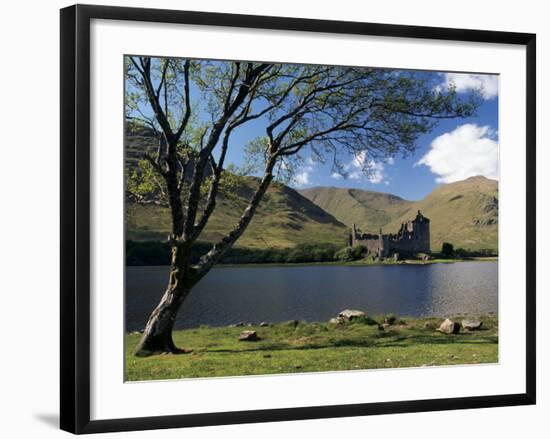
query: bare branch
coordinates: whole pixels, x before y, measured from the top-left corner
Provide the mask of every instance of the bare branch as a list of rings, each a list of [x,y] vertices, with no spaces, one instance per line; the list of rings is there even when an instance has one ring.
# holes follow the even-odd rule
[[[194,168],[193,178],[190,186],[189,193],[186,204],[187,208],[183,233],[183,238],[187,239],[192,236],[200,197],[200,189],[203,181],[204,173],[204,169],[228,121],[231,117],[243,103],[250,92],[252,86],[258,75],[272,66],[269,64],[261,64],[256,67],[252,67],[252,63],[248,63],[247,71],[243,83],[239,86],[238,91],[231,103],[214,124],[212,128],[207,142],[205,146],[199,154],[197,162]],[[228,94],[233,92],[229,89]]]
[[[239,76],[240,70],[240,62],[236,62],[231,65],[235,67],[235,69],[234,74],[231,81],[228,92],[227,93],[223,109],[224,112],[227,112],[228,110],[235,85]]]
[[[273,178],[273,169],[276,162],[275,158],[271,158],[266,165],[263,176],[258,187],[253,195],[235,227],[218,242],[212,248],[207,254],[202,257],[195,268],[197,277],[201,279],[211,268],[233,245],[246,229],[252,218],[261,200],[268,188]]]
[[[170,63],[169,59],[165,59],[165,61],[162,72],[161,79],[155,93],[157,99],[159,98],[161,89],[165,82],[166,78],[167,71],[170,64]]]
[[[210,155],[210,164],[212,169],[213,177],[209,190],[204,211],[199,221],[194,226],[191,238],[192,241],[196,240],[208,222],[209,219],[214,210],[216,203],[216,198],[218,193],[225,159],[229,140],[233,127],[230,127],[225,131],[220,157],[217,165],[212,155]]]
[[[174,136],[166,115],[162,108],[158,97],[155,93],[151,78],[150,69],[151,61],[149,57],[139,57],[141,67],[140,68],[132,57],[130,58],[142,76],[149,102],[155,114],[156,118],[164,133],[169,143],[170,143]]]
[[[184,79],[185,109],[183,117],[179,127],[176,133],[175,138],[176,142],[178,141],[186,127],[190,118],[191,114],[190,92],[189,77],[190,61],[186,60],[184,67]]]

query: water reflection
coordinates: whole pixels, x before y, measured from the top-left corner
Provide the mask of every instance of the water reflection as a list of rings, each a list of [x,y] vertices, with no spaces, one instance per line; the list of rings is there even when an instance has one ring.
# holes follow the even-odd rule
[[[195,327],[202,324],[217,326],[226,325],[240,321],[255,322],[265,321],[274,322],[295,319],[311,321],[326,321],[345,308],[355,308],[364,310],[371,314],[394,313],[403,316],[442,316],[461,313],[474,315],[497,312],[498,280],[498,264],[494,262],[465,262],[452,264],[376,266],[365,267],[349,266],[241,267],[218,268],[211,271],[193,291],[182,307],[176,322],[176,328]],[[126,273],[126,330],[137,330],[143,328],[148,315],[160,298],[167,281],[167,267],[128,267]]]

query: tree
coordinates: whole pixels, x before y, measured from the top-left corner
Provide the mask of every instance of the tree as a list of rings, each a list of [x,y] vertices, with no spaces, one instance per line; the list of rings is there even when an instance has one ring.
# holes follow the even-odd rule
[[[451,258],[453,257],[455,253],[453,244],[446,242],[445,241],[442,245],[441,253],[442,257],[447,258]]]
[[[347,246],[335,252],[335,258],[336,260],[345,261],[352,261],[354,258],[353,251],[351,247]]]
[[[357,245],[352,248],[352,256],[354,260],[358,260],[364,257],[367,252],[367,247],[366,247],[362,245]]]
[[[171,263],[168,285],[158,305],[150,315],[136,353],[159,352],[180,352],[172,340],[172,331],[177,312],[191,290],[235,243],[246,229],[271,182],[292,172],[302,160],[305,148],[314,160],[331,160],[334,171],[346,175],[341,157],[359,157],[365,174],[371,173],[374,162],[414,151],[419,136],[430,131],[438,119],[471,116],[479,103],[476,95],[460,100],[452,86],[443,91],[435,86],[433,76],[420,72],[351,67],[277,64],[229,61],[208,61],[130,56],[125,59],[126,89],[125,115],[130,128],[137,126],[151,131],[158,140],[158,145],[144,154],[137,168],[127,169],[129,197],[138,202],[162,202],[170,207],[172,228],[170,233]],[[191,251],[215,210],[218,194],[231,184],[235,174],[226,170],[224,163],[235,132],[249,124],[262,127],[262,134],[241,147],[246,154],[249,172],[259,175],[257,187],[235,226],[192,265],[190,259]]]

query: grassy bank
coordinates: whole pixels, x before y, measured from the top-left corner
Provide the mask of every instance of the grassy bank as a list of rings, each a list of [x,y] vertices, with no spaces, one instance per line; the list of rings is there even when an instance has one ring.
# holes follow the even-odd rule
[[[138,333],[127,334],[125,339],[126,357],[125,379],[129,381],[266,374],[429,366],[461,364],[493,363],[498,361],[498,319],[494,316],[483,316],[484,330],[461,333],[454,335],[446,335],[424,326],[427,322],[437,327],[443,318],[405,318],[383,329],[372,321],[345,324],[292,322],[276,324],[265,327],[204,327],[174,332],[174,339],[177,346],[193,349],[193,353],[180,355],[154,355],[147,357],[135,357],[133,351],[140,337]],[[238,336],[244,330],[256,330],[260,340],[254,342],[238,341]]]

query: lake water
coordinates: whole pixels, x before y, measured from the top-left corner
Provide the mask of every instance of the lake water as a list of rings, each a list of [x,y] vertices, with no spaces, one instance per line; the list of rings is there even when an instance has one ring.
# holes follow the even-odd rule
[[[187,328],[202,325],[220,326],[241,322],[279,322],[293,319],[311,321],[327,321],[346,308],[360,309],[370,314],[394,313],[400,316],[444,316],[454,314],[466,314],[474,316],[480,314],[497,313],[498,297],[498,262],[460,262],[449,264],[373,266],[307,266],[233,267],[215,268],[197,285],[183,304],[176,322],[175,328]],[[148,316],[160,299],[167,282],[168,267],[126,267],[126,330],[131,331],[143,329]]]

